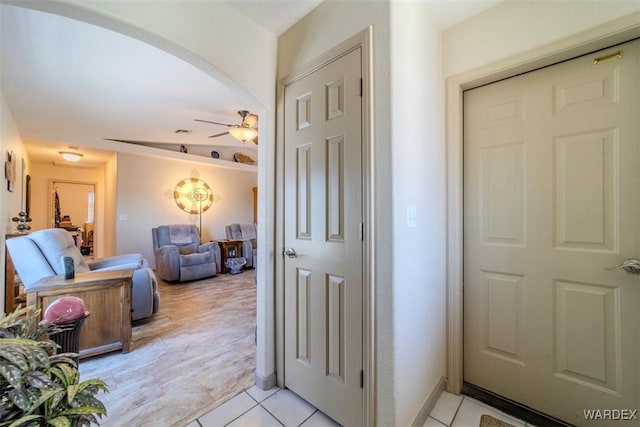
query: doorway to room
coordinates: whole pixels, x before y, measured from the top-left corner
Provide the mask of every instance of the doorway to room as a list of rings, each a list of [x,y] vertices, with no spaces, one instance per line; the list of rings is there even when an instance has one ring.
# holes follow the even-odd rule
[[[84,256],[92,256],[96,250],[98,242],[95,234],[96,226],[95,222],[96,212],[95,196],[96,184],[89,182],[61,180],[48,180],[47,226],[64,228],[71,232],[77,245]]]

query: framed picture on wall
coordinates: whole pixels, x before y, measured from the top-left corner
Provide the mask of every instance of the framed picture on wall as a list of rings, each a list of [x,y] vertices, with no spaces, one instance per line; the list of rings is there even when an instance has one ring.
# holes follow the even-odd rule
[[[7,180],[7,190],[13,193],[16,179],[16,161],[15,156],[12,151],[7,151],[7,159],[5,163],[5,177]]]

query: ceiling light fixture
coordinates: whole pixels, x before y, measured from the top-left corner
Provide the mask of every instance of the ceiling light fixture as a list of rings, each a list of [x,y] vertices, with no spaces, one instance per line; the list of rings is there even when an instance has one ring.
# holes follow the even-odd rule
[[[64,159],[67,161],[72,162],[77,162],[84,156],[80,153],[64,151],[60,151],[59,153],[62,157]]]
[[[237,125],[230,128],[229,133],[235,138],[243,142],[254,139],[258,134],[258,132],[254,127]]]

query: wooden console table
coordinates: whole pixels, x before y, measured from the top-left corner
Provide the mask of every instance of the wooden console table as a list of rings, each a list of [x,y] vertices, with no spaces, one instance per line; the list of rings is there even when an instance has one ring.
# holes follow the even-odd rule
[[[79,353],[80,359],[121,349],[123,353],[129,352],[131,341],[131,291],[133,270],[122,270],[99,271],[86,273],[77,273],[73,279],[66,280],[61,276],[55,276],[43,278],[29,287],[27,294],[27,304],[36,306],[42,309],[41,316],[51,302],[63,296],[74,296],[82,299],[85,303],[85,309],[91,313],[84,323],[80,337]]]

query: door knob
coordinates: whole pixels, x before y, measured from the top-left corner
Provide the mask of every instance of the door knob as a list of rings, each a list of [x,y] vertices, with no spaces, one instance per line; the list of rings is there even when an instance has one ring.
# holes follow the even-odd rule
[[[605,269],[607,270],[612,270],[623,269],[629,273],[636,274],[640,274],[640,260],[636,259],[625,259],[622,264],[618,266],[610,268]]]
[[[283,253],[289,258],[297,258],[297,255],[294,249],[292,248],[288,248],[283,251]]]

